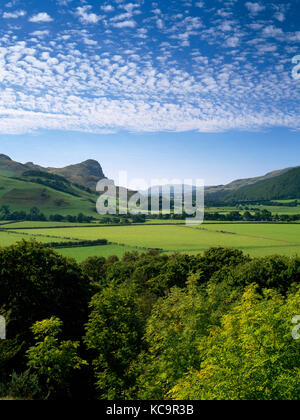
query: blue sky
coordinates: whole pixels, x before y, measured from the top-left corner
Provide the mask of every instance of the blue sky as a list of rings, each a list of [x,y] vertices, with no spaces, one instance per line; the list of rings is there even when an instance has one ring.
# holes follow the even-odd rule
[[[41,165],[62,166],[89,158],[99,159],[107,176],[116,178],[119,170],[128,170],[130,177],[204,178],[207,185],[224,183],[236,178],[258,175],[271,170],[300,164],[300,79],[292,78],[292,58],[300,54],[300,0],[284,1],[205,0],[201,1],[179,0],[158,1],[142,0],[81,1],[75,0],[22,1],[14,0],[0,5],[0,137],[1,151],[22,162],[33,160]]]

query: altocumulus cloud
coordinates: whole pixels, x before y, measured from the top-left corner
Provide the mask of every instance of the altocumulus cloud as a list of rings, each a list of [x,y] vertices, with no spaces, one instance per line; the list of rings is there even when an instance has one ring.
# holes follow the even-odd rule
[[[57,12],[46,10],[34,14],[41,4],[36,1],[36,7],[31,10],[21,0],[16,11],[12,4],[2,15],[0,38],[0,133],[23,133],[43,129],[73,130],[98,133],[125,130],[137,132],[172,131],[189,131],[212,132],[236,129],[255,130],[278,126],[300,130],[300,84],[291,78],[292,57],[297,54],[300,35],[289,22],[295,14],[293,8],[277,2],[246,2],[238,0],[198,2],[157,1],[154,5],[141,1],[86,2],[80,6],[76,0],[57,0]]]
[[[36,23],[40,23],[51,22],[54,20],[47,14],[49,13],[42,12],[40,13],[39,13],[30,17],[29,20],[31,22]]]

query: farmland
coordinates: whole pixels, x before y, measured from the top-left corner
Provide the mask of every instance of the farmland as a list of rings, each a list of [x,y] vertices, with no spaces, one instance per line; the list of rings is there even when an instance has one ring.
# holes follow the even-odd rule
[[[9,232],[1,231],[0,234],[0,246],[8,246],[13,244],[23,239],[28,240],[33,238],[39,241],[39,242],[48,243],[59,241],[55,238],[41,235],[37,236],[26,233],[28,232],[21,233]],[[59,239],[60,242],[66,242],[67,240],[63,238]]]
[[[135,251],[138,249],[132,247],[110,244],[112,245],[100,246],[65,248],[59,249],[60,253],[68,257],[75,258],[79,263],[90,257],[97,256],[101,256],[106,258],[112,255],[116,255],[117,257],[122,258],[125,253]]]
[[[0,246],[10,245],[23,238],[27,239],[34,238],[43,242],[63,242],[69,240],[75,241],[107,239],[110,244],[101,246],[91,246],[64,248],[57,250],[61,253],[81,261],[90,256],[97,255],[107,256],[114,255],[121,257],[126,252],[134,250],[143,251],[150,248],[158,248],[167,253],[179,252],[193,254],[200,253],[209,248],[218,246],[237,248],[253,256],[262,256],[274,254],[294,255],[300,253],[300,225],[294,224],[236,223],[206,223],[200,226],[189,226],[177,224],[138,225],[120,226],[102,226],[98,225],[82,226],[74,224],[42,222],[22,222],[9,225],[1,225],[5,230],[0,233]]]

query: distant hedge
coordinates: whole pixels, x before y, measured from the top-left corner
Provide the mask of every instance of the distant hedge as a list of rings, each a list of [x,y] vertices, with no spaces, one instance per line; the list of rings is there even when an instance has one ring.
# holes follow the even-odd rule
[[[91,246],[108,245],[108,241],[105,239],[101,239],[97,240],[93,240],[95,241],[89,240],[79,241],[59,242],[54,242],[46,243],[45,242],[44,247],[49,248],[63,248],[82,247]]]

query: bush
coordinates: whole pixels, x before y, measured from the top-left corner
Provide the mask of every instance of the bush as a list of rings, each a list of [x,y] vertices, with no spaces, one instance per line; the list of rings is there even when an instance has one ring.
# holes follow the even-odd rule
[[[25,372],[18,374],[15,372],[13,372],[10,384],[8,384],[8,393],[9,397],[12,397],[16,399],[29,400],[35,399],[41,397],[42,392],[39,383],[38,376],[30,372],[30,370],[26,370]]]

